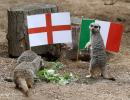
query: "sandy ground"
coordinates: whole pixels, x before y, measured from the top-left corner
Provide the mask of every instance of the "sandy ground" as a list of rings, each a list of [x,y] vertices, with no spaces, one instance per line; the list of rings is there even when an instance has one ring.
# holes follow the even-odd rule
[[[111,5],[104,5],[104,2],[101,0],[61,0],[63,1],[57,0],[0,0],[0,100],[130,100],[130,39],[129,41],[130,35],[130,5],[129,0],[118,0],[117,4]],[[16,5],[20,4],[37,3],[46,3],[57,4],[59,7],[60,11],[70,11],[72,16],[76,16],[80,17],[83,16],[87,18],[95,18],[103,20],[115,21],[119,21],[123,23],[124,27],[124,31],[121,46],[120,52],[116,54],[111,54],[108,62],[109,68],[110,73],[116,78],[116,82],[101,79],[95,80],[87,80],[85,77],[88,72],[88,70],[89,62],[83,62],[81,61],[75,62],[70,61],[64,62],[67,66],[62,70],[70,72],[79,76],[79,80],[77,82],[69,84],[69,85],[62,86],[55,84],[47,83],[43,82],[39,82],[30,90],[30,94],[31,96],[27,98],[21,92],[14,88],[15,87],[14,83],[9,83],[4,81],[4,77],[9,77],[12,73],[12,72],[15,67],[16,59],[9,58],[8,55],[8,50],[7,52],[8,47],[6,38],[7,30],[7,9]]]

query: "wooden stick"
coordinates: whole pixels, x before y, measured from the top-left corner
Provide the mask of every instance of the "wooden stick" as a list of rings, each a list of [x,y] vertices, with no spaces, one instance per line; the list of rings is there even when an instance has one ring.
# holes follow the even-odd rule
[[[79,48],[79,44],[78,42],[78,46],[77,57],[77,62],[79,59],[79,55],[78,57],[80,49]],[[82,15],[82,19],[80,25],[80,32],[79,33],[81,33],[81,25],[84,17]],[[78,41],[80,41],[80,34],[79,34]]]

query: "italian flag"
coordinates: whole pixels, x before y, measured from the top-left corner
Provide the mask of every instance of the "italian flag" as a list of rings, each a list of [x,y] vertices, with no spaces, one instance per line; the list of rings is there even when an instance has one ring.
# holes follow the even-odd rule
[[[62,43],[71,43],[72,41],[71,23],[70,18],[70,13],[68,12],[62,12],[58,13],[48,13],[44,14],[28,15],[27,18],[28,33],[30,46],[31,47],[43,45],[53,44]]]
[[[110,22],[97,20],[87,19],[82,19],[81,27],[80,38],[79,45],[79,49],[85,49],[86,42],[87,43],[90,39],[90,34],[89,25],[94,22],[99,24],[101,27],[100,32],[104,42],[105,47],[107,51],[118,52],[119,50],[121,39],[121,38],[123,31],[123,25],[119,23]]]

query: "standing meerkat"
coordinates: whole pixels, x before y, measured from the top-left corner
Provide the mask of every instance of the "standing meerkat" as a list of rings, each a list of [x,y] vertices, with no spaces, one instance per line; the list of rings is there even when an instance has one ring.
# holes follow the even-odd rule
[[[29,88],[33,88],[32,87],[34,83],[34,78],[36,78],[36,73],[43,65],[43,61],[40,56],[39,56],[32,51],[28,50],[30,51],[26,51],[18,58],[17,62],[18,64],[14,70],[14,76],[13,74],[14,83],[16,84],[16,88],[20,89],[20,91],[21,89],[23,93],[27,96],[29,95]]]
[[[100,33],[100,28],[102,28],[98,25],[100,24],[92,23],[91,23],[89,27],[90,29],[90,40],[86,46],[86,47],[90,48],[90,55],[91,57],[89,71],[90,75],[86,76],[89,77],[94,77],[96,76],[95,73],[96,72],[100,73],[101,76],[106,79],[112,80],[114,81],[115,79],[109,75],[108,74],[106,66],[107,58],[107,57],[104,44],[103,40]]]

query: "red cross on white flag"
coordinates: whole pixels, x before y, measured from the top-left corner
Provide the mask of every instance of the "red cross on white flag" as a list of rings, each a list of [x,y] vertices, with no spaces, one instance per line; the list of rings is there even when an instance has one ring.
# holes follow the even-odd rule
[[[60,13],[54,13],[40,14],[27,16],[27,21],[28,29],[29,39],[30,47],[42,45],[52,44],[61,43],[71,43],[72,41],[71,25],[70,18],[70,13],[68,12],[62,12]]]

